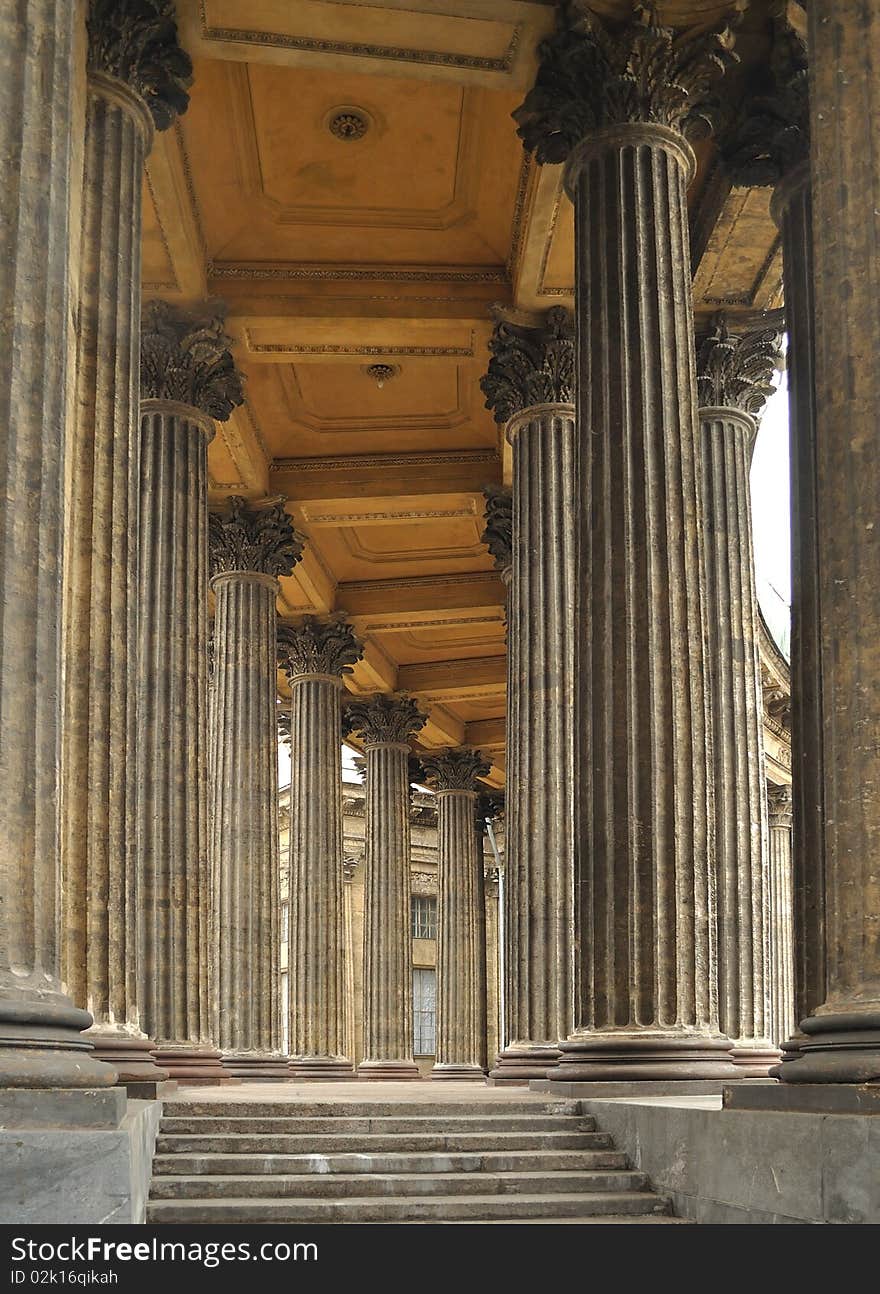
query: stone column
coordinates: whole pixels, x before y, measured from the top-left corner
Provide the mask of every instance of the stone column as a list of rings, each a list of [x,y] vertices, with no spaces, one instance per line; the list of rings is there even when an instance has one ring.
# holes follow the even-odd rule
[[[361,735],[366,756],[366,798],[365,913],[363,979],[364,1058],[356,1069],[359,1079],[417,1079],[421,1076],[413,1058],[412,977],[410,891],[410,803],[408,765],[411,737],[425,725],[426,717],[408,696],[391,697],[380,695],[348,702],[344,714],[345,731]]]
[[[68,340],[69,174],[73,115],[74,31],[79,12],[69,0],[24,0],[0,9],[0,223],[5,235],[0,267],[0,495],[4,504],[0,518],[0,965],[0,1087],[49,1088],[101,1088],[115,1083],[115,1070],[93,1059],[91,1043],[81,1034],[93,1021],[89,1013],[72,1005],[60,982],[57,800],[59,640],[62,552],[62,491]]]
[[[172,1076],[186,1082],[221,1081],[225,1076],[210,1035],[208,972],[207,708],[208,578],[207,445],[214,432],[213,419],[225,420],[242,399],[241,380],[236,372],[220,320],[196,321],[162,302],[152,302],[145,311],[141,337],[141,465],[137,730],[136,905],[139,942],[138,994],[142,1027],[159,1042],[158,1058]]]
[[[279,592],[278,577],[290,575],[302,555],[303,539],[296,534],[282,505],[249,508],[235,496],[224,511],[209,516],[209,550],[215,606],[210,802],[210,861],[214,967],[211,1001],[216,1017],[212,1033],[223,1053],[223,1065],[232,1076],[247,1080],[283,1080],[288,1077],[287,1060],[281,1053],[279,958],[280,879],[278,801],[276,598]]]
[[[483,861],[475,827],[476,779],[489,772],[489,763],[476,751],[461,748],[420,757],[425,779],[435,792],[438,806],[438,853],[439,869],[436,1062],[430,1076],[436,1080],[484,1080],[486,1064],[485,997],[486,993],[485,914],[483,883]]]
[[[575,206],[579,496],[576,729],[578,938],[580,951],[578,1029],[562,1046],[559,1079],[712,1079],[736,1075],[718,1019],[715,868],[712,811],[712,768],[706,695],[699,525],[698,429],[686,188],[696,165],[686,134],[705,114],[710,74],[730,58],[727,27],[682,34],[658,25],[651,11],[637,8],[625,23],[604,21],[574,2],[559,7],[557,32],[542,45],[537,83],[515,115],[525,145],[542,162],[566,162],[566,186]]]
[[[810,0],[809,15],[816,359],[816,533],[818,538],[825,849],[825,996],[801,1026],[806,1036],[795,1059],[781,1067],[780,1078],[789,1083],[862,1083],[880,1081],[880,672],[880,457],[877,450],[877,417],[880,406],[880,244],[878,237],[880,125],[880,10],[860,0]]]
[[[713,739],[715,799],[715,845],[718,879],[719,969],[719,1013],[721,1029],[734,1043],[733,1057],[742,1077],[764,1077],[780,1057],[770,1031],[770,960],[768,832],[764,770],[762,694],[757,630],[758,616],[754,574],[749,469],[760,414],[773,389],[772,377],[779,360],[779,334],[772,328],[732,335],[723,317],[713,320],[697,351],[697,378],[701,440],[702,509],[706,582],[707,676]]]
[[[771,1039],[778,1044],[792,1036],[795,1028],[794,999],[793,903],[792,884],[792,795],[790,786],[768,784],[767,789],[769,820],[769,903],[771,990]]]
[[[568,312],[557,306],[527,327],[499,320],[490,347],[492,359],[481,386],[513,449],[513,474],[510,573],[507,616],[508,662],[506,790],[507,796],[505,903],[505,1045],[489,1077],[494,1082],[523,1082],[545,1076],[559,1059],[558,1043],[574,1028],[574,834],[575,493],[574,324]],[[485,540],[491,548],[499,523],[488,506]]]
[[[343,882],[343,832],[341,786],[341,695],[344,676],[361,656],[361,648],[349,626],[337,617],[325,624],[307,616],[299,625],[282,625],[277,636],[291,688],[290,895],[289,907],[290,1069],[297,1080],[352,1079],[354,1066],[345,1054]]]
[[[792,566],[791,649],[793,845],[796,982],[796,1020],[805,1017],[824,999],[826,982],[824,913],[825,827],[822,716],[823,676],[820,656],[819,541],[816,507],[816,432],[813,211],[809,161],[810,133],[806,40],[783,19],[777,18],[766,82],[757,96],[747,100],[735,129],[722,146],[733,182],[745,186],[774,185],[771,210],[782,237],[789,398]]]
[[[175,22],[156,23],[156,6],[124,0],[114,7],[91,0],[88,15],[88,87],[83,188],[76,406],[69,449],[66,580],[63,636],[65,669],[62,736],[62,871],[64,886],[64,974],[73,998],[93,1012],[96,1055],[114,1064],[122,1081],[147,1095],[144,1085],[166,1078],[149,1053],[153,1045],[139,1027],[136,982],[137,937],[134,905],[135,689],[139,428],[138,387],[141,274],[141,194],[144,160],[156,129],[166,129],[187,105],[191,62],[176,41]]]

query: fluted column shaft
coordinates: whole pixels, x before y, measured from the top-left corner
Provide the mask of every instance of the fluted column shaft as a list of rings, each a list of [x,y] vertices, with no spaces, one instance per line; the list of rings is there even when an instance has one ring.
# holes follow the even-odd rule
[[[798,1058],[782,1066],[781,1079],[791,1082],[864,1082],[880,1080],[880,689],[880,531],[877,525],[880,468],[875,431],[880,400],[880,242],[877,237],[880,173],[875,163],[880,147],[880,12],[859,0],[813,0],[809,6],[810,98],[816,346],[816,530],[818,538],[825,849],[825,995],[802,1026],[806,1036]]]
[[[413,1060],[412,963],[410,928],[410,895],[409,746],[403,743],[366,744],[366,841],[364,961],[364,1059],[357,1069],[359,1077],[419,1078],[419,1071]]]
[[[249,570],[216,574],[212,581],[216,602],[214,625],[214,699],[212,709],[214,763],[211,780],[212,857],[216,883],[217,1043],[242,1063],[227,1065],[239,1077],[264,1077],[258,1056],[240,1058],[239,1053],[274,1053],[280,1049],[279,954],[278,913],[280,880],[278,846],[276,711],[276,598],[279,585],[274,576]]]
[[[768,1065],[779,1056],[771,1044],[770,1011],[768,833],[763,761],[763,734],[749,478],[751,451],[757,428],[753,417],[731,406],[700,409],[707,624],[707,669],[714,751],[715,837],[718,884],[719,947],[718,954],[720,1028],[735,1043],[734,1059],[745,1076],[766,1076]]]
[[[474,822],[475,791],[441,790],[437,791],[439,883],[437,969],[437,1017],[436,1062],[431,1073],[432,1079],[483,1079],[486,1062],[485,1005],[486,982],[485,919],[482,864]]]
[[[568,184],[575,204],[580,478],[583,523],[580,554],[579,748],[574,767],[581,771],[579,865],[580,1024],[576,1039],[565,1045],[559,1077],[709,1077],[733,1074],[718,1021],[715,867],[711,811],[713,774],[707,719],[698,520],[701,505],[697,461],[698,436],[686,197],[694,156],[679,133],[661,126],[627,125],[600,130],[583,142],[569,161]]]
[[[291,1067],[296,1077],[351,1078],[352,1065],[344,1053],[344,1005],[343,848],[341,782],[341,678],[336,675],[291,675],[290,914],[290,1036]]]
[[[0,525],[0,940],[0,1085],[30,1087],[101,1087],[115,1082],[114,1070],[90,1058],[91,1046],[80,1033],[92,1023],[89,1013],[73,1006],[60,983],[57,795],[59,639],[62,556],[62,492],[68,336],[69,176],[73,104],[74,29],[82,14],[70,0],[23,0],[0,8],[0,47],[4,71],[0,81],[0,223],[4,231],[4,251],[0,261],[0,494],[4,503]]]
[[[767,785],[769,805],[769,921],[771,933],[771,1039],[778,1044],[790,1038],[797,1022],[795,1014],[792,865],[792,799],[790,786]]]
[[[142,959],[139,985],[143,1027],[162,1044],[174,1050],[209,1041],[208,985],[207,804],[207,444],[213,433],[213,422],[194,407],[149,399],[142,402],[141,531],[139,587],[138,804],[138,920]]]

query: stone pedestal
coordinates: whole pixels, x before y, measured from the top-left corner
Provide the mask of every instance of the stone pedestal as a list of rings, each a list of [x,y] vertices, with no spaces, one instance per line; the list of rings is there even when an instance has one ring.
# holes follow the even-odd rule
[[[141,344],[142,423],[137,728],[137,770],[138,778],[136,896],[139,941],[138,996],[143,1026],[159,1043],[156,1054],[163,1067],[182,1082],[221,1081],[225,1076],[210,1034],[208,987],[207,695],[207,444],[213,433],[213,419],[226,419],[243,395],[219,320],[198,321],[155,301],[144,314]]]
[[[63,468],[69,311],[68,290],[70,134],[73,120],[74,31],[81,14],[68,0],[25,0],[0,10],[0,222],[5,234],[0,270],[0,438],[0,495],[4,502],[0,522],[0,831],[0,1088],[102,1088],[116,1082],[115,1070],[93,1058],[92,1045],[81,1033],[93,1022],[89,1012],[74,1007],[61,985],[58,934],[60,924],[58,803],[57,788],[59,645],[61,606]]]
[[[276,698],[277,686],[276,601],[279,575],[289,575],[301,557],[302,545],[282,507],[247,508],[243,499],[233,497],[227,509],[209,517],[211,584],[215,598],[211,724],[210,828],[211,896],[215,949],[211,997],[216,1016],[212,1031],[223,1053],[224,1068],[235,1078],[277,1079],[287,1077],[287,1060],[280,1055],[281,1037],[279,963],[280,878],[278,810]]]
[[[743,1077],[764,1078],[780,1056],[772,1041],[770,1013],[771,983],[767,806],[763,770],[762,694],[757,632],[758,616],[754,575],[749,470],[758,417],[773,390],[772,377],[779,359],[779,335],[773,328],[732,334],[723,316],[717,316],[700,340],[697,355],[704,557],[706,580],[707,666],[713,746],[715,798],[715,847],[717,874],[719,942],[718,958],[720,1027],[733,1043],[732,1057]]]
[[[705,684],[704,615],[699,536],[701,493],[686,188],[696,165],[685,135],[731,42],[721,28],[684,39],[641,9],[623,23],[602,20],[589,10],[559,8],[556,34],[544,43],[535,87],[515,114],[525,146],[542,162],[566,162],[566,186],[575,206],[579,496],[576,733],[577,806],[576,876],[578,941],[577,1029],[561,1047],[559,1080],[666,1079],[737,1076],[718,1017],[713,779]]]
[[[522,1083],[544,1076],[560,1057],[556,1044],[574,1028],[574,869],[575,453],[576,441],[573,396],[574,326],[569,313],[557,307],[528,327],[499,320],[490,346],[493,356],[482,387],[498,421],[503,422],[514,453],[508,603],[508,662],[505,861],[505,1045],[489,1075],[492,1083]],[[489,502],[485,540],[491,546],[498,525]]]
[[[138,366],[141,264],[141,196],[144,157],[152,142],[154,125],[164,129],[185,104],[191,63],[174,38],[174,24],[157,29],[123,0],[112,17],[92,2],[88,15],[88,87],[82,203],[76,401],[69,449],[66,574],[63,637],[65,668],[62,740],[62,873],[64,881],[64,977],[76,1002],[88,1004],[96,1023],[89,1035],[99,1056],[115,1065],[121,1083],[160,1083],[167,1077],[150,1055],[151,1042],[135,1027],[137,934],[133,892],[136,780],[134,775],[136,659],[137,526],[139,479]]]
[[[768,785],[770,882],[769,903],[771,938],[771,1038],[780,1043],[791,1039],[796,1027],[795,1013],[792,874],[792,796],[790,786]]]
[[[420,1079],[420,1072],[413,1059],[412,964],[410,929],[410,847],[409,738],[425,724],[425,717],[411,698],[378,695],[367,700],[354,700],[346,706],[344,720],[346,731],[361,735],[366,756],[366,828],[363,995],[364,1057],[357,1069],[358,1078],[372,1080],[397,1080]]]
[[[341,793],[341,694],[344,675],[360,657],[361,649],[348,625],[336,618],[324,623],[307,616],[300,624],[279,626],[278,645],[291,688],[290,893],[289,911],[290,1071],[297,1080],[345,1080],[353,1078],[353,1063],[344,1053],[343,827]]]
[[[880,624],[880,532],[877,515],[880,475],[876,420],[880,399],[880,245],[877,238],[877,213],[880,208],[880,172],[873,162],[880,148],[880,11],[857,0],[813,0],[809,7],[816,354],[816,528],[818,543],[824,773],[826,989],[822,1000],[800,1026],[805,1035],[798,1057],[780,1067],[779,1077],[786,1083],[875,1083],[880,1080],[880,940],[877,933],[880,892]]]
[[[439,885],[438,922],[436,1061],[431,1072],[431,1080],[484,1081],[486,1064],[486,974],[483,869],[474,822],[476,779],[489,772],[489,765],[478,752],[461,748],[420,757],[428,785],[434,789],[437,797]]]

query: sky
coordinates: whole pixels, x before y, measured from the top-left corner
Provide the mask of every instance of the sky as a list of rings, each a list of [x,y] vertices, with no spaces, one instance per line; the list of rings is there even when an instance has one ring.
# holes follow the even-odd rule
[[[758,599],[771,633],[787,656],[789,642],[790,564],[788,396],[786,373],[777,374],[777,389],[769,401],[762,417],[753,455],[750,480],[753,517],[753,538]],[[342,745],[342,775],[344,783],[360,781],[354,766],[354,750]],[[286,747],[279,743],[279,784],[286,787],[290,779],[290,757]]]

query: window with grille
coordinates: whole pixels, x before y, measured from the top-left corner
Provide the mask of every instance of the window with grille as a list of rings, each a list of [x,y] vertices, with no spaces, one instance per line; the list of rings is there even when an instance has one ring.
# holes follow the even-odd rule
[[[437,902],[435,897],[427,896],[413,895],[411,899],[412,933],[412,939],[437,939]]]
[[[433,1056],[436,1051],[436,974],[434,968],[414,968],[413,973],[413,1019],[414,1033],[413,1047],[415,1056]]]

